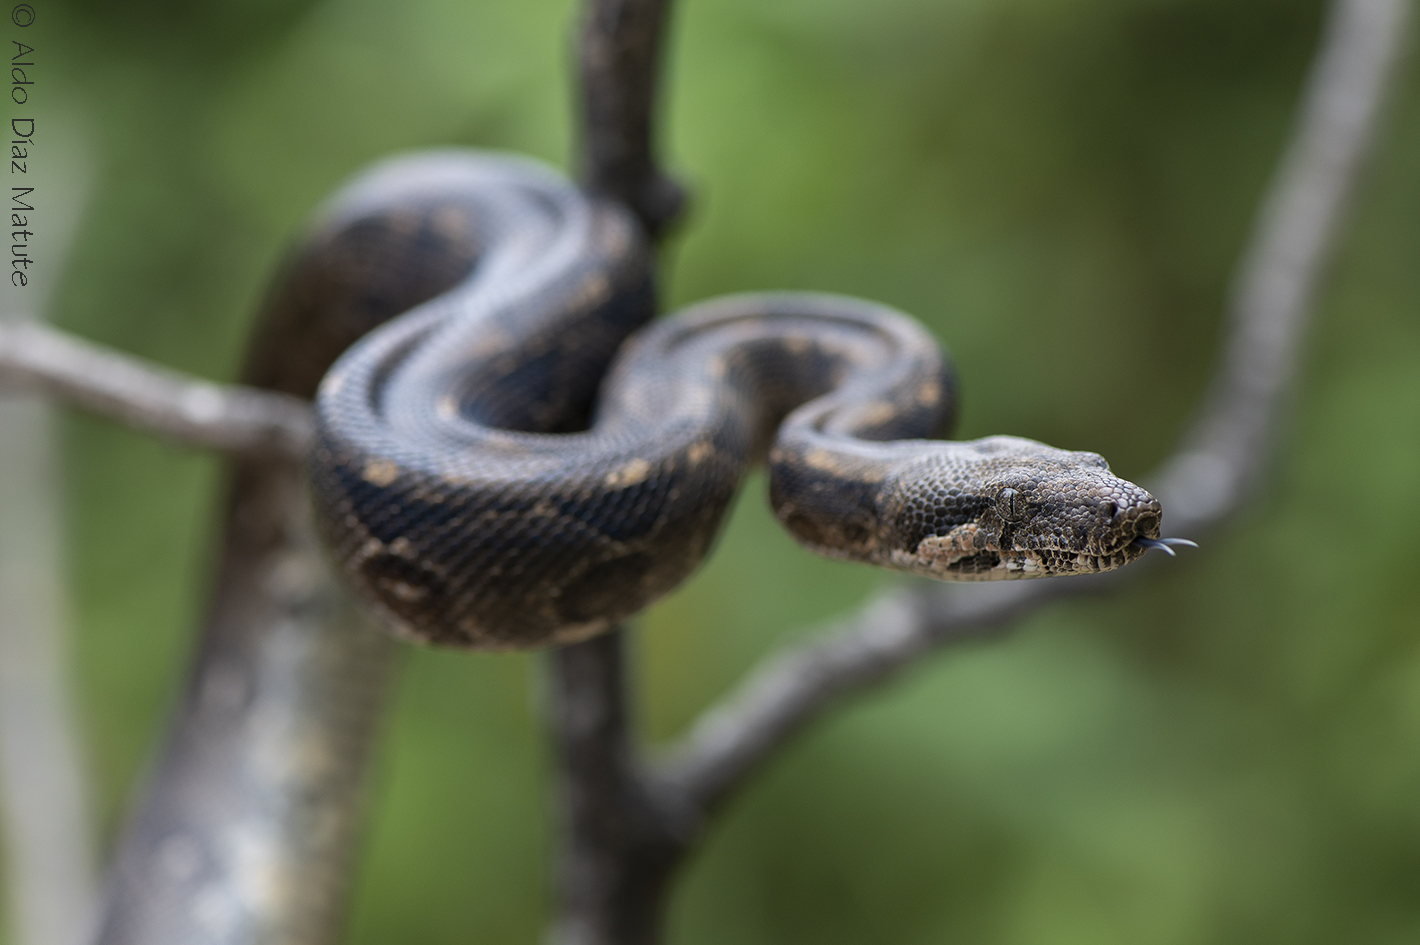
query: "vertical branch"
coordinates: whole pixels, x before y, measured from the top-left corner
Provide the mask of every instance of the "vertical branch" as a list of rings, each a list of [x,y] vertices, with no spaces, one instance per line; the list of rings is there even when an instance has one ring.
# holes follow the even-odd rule
[[[686,198],[682,188],[659,170],[653,157],[653,114],[657,103],[663,44],[668,8],[668,0],[590,0],[584,14],[578,51],[580,80],[580,175],[585,186],[619,201],[634,211],[652,238],[664,233],[680,214]]]
[[[642,769],[640,754],[629,720],[623,629],[548,654],[548,713],[558,772],[556,799],[559,833],[555,870],[557,903],[552,935],[554,945],[652,945],[659,940],[666,895],[674,869],[683,856],[688,834],[672,811],[660,805]],[[653,239],[663,234],[681,212],[686,198],[681,187],[660,172],[653,157],[653,123],[669,0],[588,0],[583,19],[578,52],[580,91],[580,175],[586,188],[617,200],[633,211]]]
[[[619,630],[549,653],[549,713],[559,773],[557,797],[563,840],[556,880],[560,907],[552,938],[555,945],[650,945],[658,940],[667,886],[684,847],[667,812],[658,808],[646,785],[628,717],[623,632]]]

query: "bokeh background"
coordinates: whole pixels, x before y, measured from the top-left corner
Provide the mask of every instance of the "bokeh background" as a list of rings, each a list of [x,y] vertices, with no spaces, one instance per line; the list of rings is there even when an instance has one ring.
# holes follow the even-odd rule
[[[950,650],[813,729],[738,797],[690,865],[672,905],[672,943],[982,943],[986,945],[1404,942],[1420,939],[1420,71],[1410,67],[1321,309],[1272,478],[1235,524],[1110,598],[1055,605],[1000,638]],[[694,212],[665,255],[669,302],[759,287],[819,289],[878,298],[922,317],[956,355],[964,388],[960,436],[1007,432],[1104,453],[1122,476],[1142,477],[1171,449],[1207,380],[1230,276],[1287,127],[1324,10],[1317,0],[683,0],[677,11],[665,104],[667,161],[695,190]],[[36,23],[49,161],[72,168],[72,195],[87,194],[54,303],[59,324],[93,339],[209,378],[231,378],[265,278],[313,205],[361,165],[393,151],[454,144],[514,149],[567,165],[572,4],[566,0],[212,0],[45,0]],[[537,658],[409,652],[381,753],[349,937],[355,945],[536,942],[548,907],[548,757],[536,710]],[[75,415],[63,424],[75,672],[104,843],[110,843],[163,727],[209,581],[219,462]],[[715,558],[692,582],[646,615],[636,638],[639,701],[650,738],[669,738],[767,649],[854,605],[891,577],[809,557],[776,529],[758,477],[748,484]]]

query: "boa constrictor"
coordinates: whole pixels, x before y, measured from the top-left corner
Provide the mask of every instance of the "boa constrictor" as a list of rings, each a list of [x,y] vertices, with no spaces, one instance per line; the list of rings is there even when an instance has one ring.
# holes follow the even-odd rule
[[[324,210],[272,296],[254,360],[256,382],[316,399],[319,431],[310,471],[319,529],[353,587],[401,637],[467,648],[512,649],[571,642],[598,633],[672,589],[702,561],[747,467],[767,459],[774,512],[793,535],[816,552],[948,580],[987,580],[1101,572],[1120,567],[1159,546],[1160,505],[1146,490],[1114,476],[1102,457],[1008,436],[943,442],[953,415],[953,371],[937,344],[915,321],[883,305],[846,297],[798,293],[739,295],[703,302],[655,323],[650,250],[632,217],[531,160],[482,152],[450,151],[395,158],[349,184]]]

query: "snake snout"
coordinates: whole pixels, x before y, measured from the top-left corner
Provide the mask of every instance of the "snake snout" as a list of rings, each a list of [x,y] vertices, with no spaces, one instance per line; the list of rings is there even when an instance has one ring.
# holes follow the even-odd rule
[[[1162,510],[1158,500],[1141,488],[1119,479],[1113,498],[1101,504],[1102,517],[1105,521],[1102,531],[1103,544],[1109,553],[1116,552],[1134,544],[1137,539],[1154,539],[1158,537],[1161,522]]]

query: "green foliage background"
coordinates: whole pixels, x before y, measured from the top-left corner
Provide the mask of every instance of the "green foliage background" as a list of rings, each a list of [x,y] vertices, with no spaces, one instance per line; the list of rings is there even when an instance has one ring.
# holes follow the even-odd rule
[[[1274,478],[1233,526],[1110,599],[1053,606],[1002,639],[949,651],[802,738],[730,807],[685,875],[671,918],[673,943],[971,943],[998,945],[1403,942],[1420,940],[1420,427],[1420,81],[1411,67],[1318,320]],[[1104,453],[1122,476],[1141,477],[1169,451],[1206,382],[1230,275],[1290,117],[1323,10],[1314,0],[683,0],[676,14],[665,135],[669,164],[695,188],[694,214],[666,257],[669,302],[752,288],[815,288],[879,298],[922,317],[955,352],[965,389],[961,436],[1007,432]],[[347,175],[390,151],[454,144],[514,149],[567,163],[569,0],[54,1],[38,4],[46,114],[94,169],[91,197],[58,294],[58,321],[93,339],[205,376],[230,378],[265,277],[309,210]],[[535,709],[537,658],[410,652],[387,731],[350,933],[351,943],[535,942],[547,907],[547,756]],[[105,837],[112,839],[174,695],[209,571],[218,463],[84,417],[65,422],[77,671]],[[854,604],[890,577],[809,557],[775,528],[756,478],[709,567],[645,617],[637,643],[641,703],[650,736],[670,737],[769,647]]]

